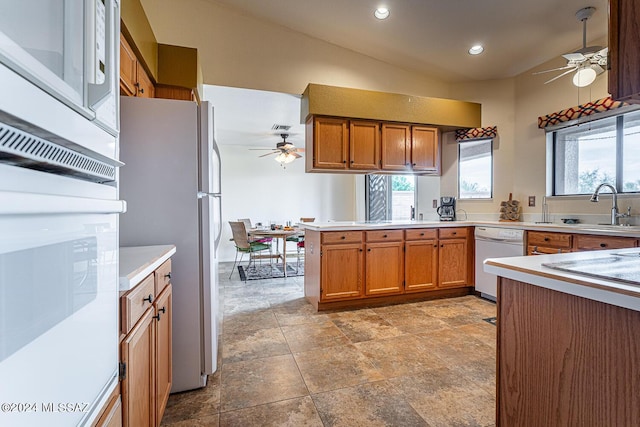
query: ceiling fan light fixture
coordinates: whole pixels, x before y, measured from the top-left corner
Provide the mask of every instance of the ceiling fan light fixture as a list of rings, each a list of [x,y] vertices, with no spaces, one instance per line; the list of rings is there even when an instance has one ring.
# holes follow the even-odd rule
[[[375,10],[374,15],[378,20],[383,20],[388,18],[390,14],[390,10],[385,7],[380,7]]]
[[[281,153],[274,158],[275,161],[280,163],[284,163],[287,156],[285,153]]]
[[[478,44],[471,47],[468,51],[469,54],[472,55],[477,55],[481,54],[484,50],[484,48],[483,46]]]
[[[584,87],[588,86],[594,82],[597,75],[597,72],[589,66],[579,68],[573,77],[573,84],[578,87]]]
[[[292,162],[297,158],[291,154],[287,154],[284,159],[283,163],[287,164]]]

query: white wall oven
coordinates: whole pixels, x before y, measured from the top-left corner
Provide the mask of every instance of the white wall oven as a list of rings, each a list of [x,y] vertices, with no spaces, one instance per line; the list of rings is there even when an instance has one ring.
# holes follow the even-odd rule
[[[118,382],[118,214],[124,212],[126,205],[118,197],[118,133],[119,99],[116,92],[118,73],[119,5],[117,0],[8,0],[0,3],[0,426],[57,426],[90,425]]]

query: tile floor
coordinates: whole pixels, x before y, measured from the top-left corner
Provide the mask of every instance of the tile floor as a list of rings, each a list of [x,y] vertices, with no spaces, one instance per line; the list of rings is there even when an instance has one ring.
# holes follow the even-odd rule
[[[223,317],[219,368],[204,389],[171,395],[162,422],[163,426],[452,426],[493,426],[495,415],[495,327],[482,319],[497,315],[495,305],[474,296],[373,308],[316,314],[303,298],[303,277],[241,282],[236,273],[228,280],[231,264],[221,264],[220,269],[220,292]]]

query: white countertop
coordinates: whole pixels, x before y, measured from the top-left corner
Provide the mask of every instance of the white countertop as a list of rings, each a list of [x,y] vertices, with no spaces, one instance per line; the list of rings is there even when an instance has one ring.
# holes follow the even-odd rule
[[[580,260],[591,260],[603,257],[613,253],[638,252],[639,248],[599,251],[579,252],[560,254],[486,259],[484,265],[485,271],[489,273],[553,290],[638,311],[640,311],[640,286],[613,280],[607,280],[595,277],[553,269],[541,265],[545,263],[551,263]],[[637,264],[640,271],[640,257]]]
[[[127,291],[134,287],[150,274],[154,271],[176,252],[176,247],[173,245],[154,245],[156,246],[119,247],[119,288],[120,292]]]
[[[314,231],[335,231],[358,230],[393,229],[418,228],[485,226],[512,228],[526,230],[589,234],[640,238],[640,226],[614,226],[582,223],[578,224],[563,224],[559,223],[543,224],[532,222],[472,221],[420,221],[388,221],[378,222],[356,221],[343,221],[300,223],[298,227]]]

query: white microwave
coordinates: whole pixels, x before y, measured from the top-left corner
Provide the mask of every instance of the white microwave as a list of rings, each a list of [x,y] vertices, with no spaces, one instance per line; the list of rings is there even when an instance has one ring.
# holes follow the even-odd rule
[[[118,74],[119,7],[118,0],[13,0],[5,1],[0,14],[0,90],[3,94],[4,101],[0,101],[0,119],[48,138],[53,134],[65,139],[44,115],[52,115],[75,128],[81,127],[79,119],[62,110],[66,109],[115,136],[118,134]],[[86,139],[91,138],[91,131],[87,131]]]

